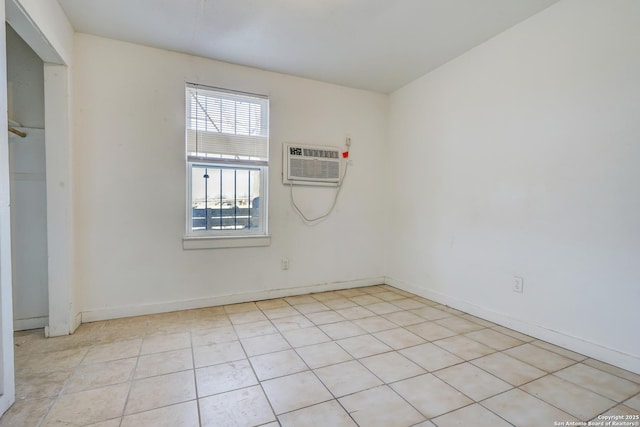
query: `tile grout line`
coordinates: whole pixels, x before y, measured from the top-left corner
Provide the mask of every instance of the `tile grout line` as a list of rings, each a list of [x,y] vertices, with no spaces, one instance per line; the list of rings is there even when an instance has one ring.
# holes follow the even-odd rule
[[[338,398],[321,379],[315,370],[311,368],[297,350],[285,336],[284,338],[294,351],[307,367],[308,369],[333,398],[332,400],[336,401],[354,423],[358,425],[357,421],[353,417],[351,413],[345,408],[340,399],[352,394],[379,387],[380,385],[355,392]],[[339,346],[344,351],[352,357],[352,361],[358,363],[365,369],[370,372],[368,368],[361,363],[359,359],[358,359],[341,346],[338,342],[329,336],[321,329],[320,325],[315,324],[306,314],[302,313],[303,316],[313,324],[316,328],[324,333],[331,340],[327,342],[332,342]],[[315,403],[315,404],[300,408],[287,412],[289,413],[331,401],[329,399],[328,401]],[[318,369],[348,362],[346,361],[315,368]],[[322,344],[320,343],[297,347],[300,348],[308,347],[313,345]],[[380,380],[384,386],[384,382],[372,372],[370,373]],[[365,335],[373,335],[370,333],[365,331]],[[336,311],[329,307],[329,311]],[[333,322],[334,323],[338,323],[341,321]]]
[[[547,405],[568,415],[571,415],[564,410],[547,401],[532,394],[522,389],[526,385],[538,380],[551,376],[581,389],[585,391],[607,399],[614,403],[608,410],[622,404],[635,397],[640,396],[640,392],[632,394],[622,399],[608,397],[601,394],[597,391],[592,390],[571,380],[560,377],[555,374],[578,365],[584,365],[599,372],[610,375],[616,378],[627,381],[637,386],[640,385],[640,382],[634,381],[615,373],[609,372],[607,370],[592,366],[584,362],[591,360],[598,362],[598,360],[589,358],[583,355],[578,355],[585,358],[578,360],[572,357],[563,354],[560,350],[570,351],[559,346],[555,346],[550,343],[552,347],[548,348],[537,344],[546,343],[545,341],[537,340],[535,338],[526,336],[529,340],[523,340],[517,336],[518,332],[515,330],[513,335],[507,333],[508,328],[489,322],[491,325],[489,326],[474,322],[473,320],[465,318],[464,316],[472,316],[467,313],[462,312],[440,304],[428,305],[426,303],[424,308],[433,308],[449,314],[449,316],[431,320],[425,318],[412,311],[417,309],[407,309],[397,306],[400,310],[387,313],[382,313],[372,312],[370,316],[354,319],[335,320],[324,323],[316,323],[311,318],[317,318],[322,316],[308,316],[317,313],[330,312],[339,314],[338,309],[334,309],[329,305],[324,303],[334,298],[325,299],[314,298],[314,294],[298,296],[301,302],[308,296],[324,306],[322,310],[318,311],[304,312],[298,310],[295,306],[306,304],[315,304],[310,302],[305,303],[303,302],[294,305],[285,300],[287,298],[273,298],[273,300],[281,300],[285,302],[287,306],[292,308],[299,314],[294,316],[300,316],[310,322],[309,326],[294,328],[290,330],[302,330],[313,327],[325,334],[329,339],[328,343],[332,343],[337,344],[339,348],[346,352],[349,356],[361,366],[365,368],[365,370],[383,383],[375,387],[372,387],[357,391],[341,397],[341,398],[379,387],[384,386],[388,388],[401,398],[401,400],[415,409],[419,413],[424,416],[421,412],[392,388],[393,384],[423,375],[427,374],[432,375],[436,378],[463,395],[469,398],[466,394],[456,388],[435,374],[443,370],[466,363],[486,373],[492,377],[501,381],[509,385],[509,389],[503,391],[494,395],[489,396],[480,400],[470,399],[471,403],[444,413],[438,415],[432,418],[436,418],[467,407],[476,404],[493,414],[503,419],[500,415],[492,411],[484,405],[484,402],[495,397],[514,390],[518,390],[523,393]],[[385,317],[386,316],[395,313],[410,313],[418,316],[422,321],[416,324],[431,323],[447,329],[444,325],[438,322],[447,319],[458,319],[477,324],[481,328],[467,332],[458,332],[458,330],[452,330],[455,334],[449,337],[433,340],[428,340],[421,336],[418,336],[426,342],[411,346],[399,348],[392,347],[388,350],[368,356],[364,356],[360,358],[356,358],[341,345],[338,341],[349,338],[364,336],[368,336],[376,340],[381,343],[386,345],[387,344],[374,334],[397,328],[410,333],[415,334],[407,328],[415,324],[401,325]],[[65,393],[75,375],[83,365],[91,350],[102,344],[106,345],[135,340],[140,338],[140,345],[137,352],[136,361],[128,381],[125,382],[128,384],[127,394],[125,399],[125,403],[120,416],[120,426],[124,423],[125,412],[129,404],[129,400],[135,378],[135,374],[140,364],[142,355],[141,353],[145,338],[155,335],[150,335],[151,329],[142,327],[142,331],[141,335],[136,332],[136,327],[132,326],[131,330],[127,330],[127,334],[125,339],[121,340],[112,336],[114,332],[106,330],[108,325],[108,321],[104,321],[97,330],[91,332],[92,338],[87,342],[91,344],[87,346],[80,346],[80,348],[85,348],[85,352],[79,363],[75,364],[70,371],[68,377],[66,378],[57,394],[52,398],[51,403],[46,412],[39,420],[38,425],[43,424],[61,398]],[[482,367],[474,364],[473,362],[480,359],[494,354],[502,354],[528,366],[530,366],[544,372],[544,375],[530,380],[516,386],[488,371]],[[392,353],[393,352],[421,367],[425,372],[387,383],[361,362],[361,358],[372,357],[384,354]],[[431,371],[426,369],[408,357],[401,353],[402,350],[413,348],[425,344],[430,344],[434,345],[439,349],[447,354],[451,354],[462,359],[460,362],[445,366]],[[558,369],[550,370],[541,369],[536,366],[531,364],[525,360],[523,360],[504,352],[528,344],[535,347],[541,351],[548,352],[572,361],[569,365],[564,366]],[[345,294],[340,294],[339,291],[330,291],[317,294],[320,295],[325,294],[327,297],[335,292],[336,298],[340,298],[357,305],[349,308],[361,308],[367,311],[367,306],[378,304],[387,303],[395,306],[394,301],[398,301],[405,298],[413,300],[425,304],[420,300],[416,299],[417,297],[412,298],[405,295],[401,298],[389,300],[385,298],[379,298],[374,295],[386,292],[394,292],[387,288],[380,288],[377,286],[370,287],[366,287],[369,292],[363,290],[365,294],[355,295],[351,291],[359,291],[355,289],[351,290],[344,290]],[[364,330],[362,334],[335,339],[331,337],[328,333],[323,330],[323,326],[344,322],[349,322],[357,327],[359,325],[354,321],[372,318],[382,319],[396,326],[390,329],[384,329],[374,331]],[[307,344],[303,346],[293,347],[290,341],[284,334],[285,330],[281,330],[273,321],[278,319],[272,319],[266,315],[265,311],[270,309],[266,307],[261,309],[257,302],[251,302],[256,306],[256,310],[260,312],[267,320],[270,325],[274,328],[277,333],[290,347],[296,355],[303,362],[307,369],[301,372],[310,371],[320,383],[333,399],[308,405],[288,412],[289,413],[304,409],[331,401],[336,401],[340,406],[348,415],[351,419],[355,420],[334,394],[324,383],[319,377],[315,370],[335,365],[343,362],[332,363],[312,369],[307,361],[303,359],[300,352],[299,354],[299,349],[318,344]],[[461,337],[491,348],[492,352],[487,354],[471,358],[458,356],[447,349],[436,343],[448,338]],[[225,317],[235,334],[236,338],[230,342],[237,340],[243,352],[244,358],[250,366],[254,376],[261,388],[262,393],[266,397],[270,408],[276,419],[276,423],[280,424],[278,417],[263,387],[263,383],[270,380],[289,376],[299,374],[300,372],[283,375],[262,381],[258,377],[254,367],[248,355],[243,339],[255,338],[265,336],[265,333],[261,333],[244,338],[240,338],[236,325],[231,319],[230,314],[237,314],[235,313],[227,313],[223,311]],[[523,342],[505,348],[499,349],[484,343],[478,339],[465,335],[473,332],[486,330],[495,332]],[[200,400],[198,389],[195,360],[195,348],[193,344],[193,338],[194,326],[187,323],[190,342],[191,358],[193,367],[192,370],[195,392],[195,399],[198,412],[198,418],[200,425],[203,422],[201,416],[199,401]],[[103,385],[85,390],[81,390],[72,394],[79,393],[85,391],[104,388],[119,384],[124,384],[124,382],[119,383]],[[381,301],[367,302],[372,300],[369,298],[360,298],[361,303],[356,303],[352,298],[363,297],[367,296],[376,298]],[[179,402],[168,405],[164,405],[158,408],[153,408],[149,410],[138,412],[139,413],[155,410],[161,408],[173,406],[184,402]],[[100,335],[110,336],[110,339],[102,343]],[[276,353],[280,350],[270,351],[266,353],[262,353],[256,356]],[[55,350],[58,351],[66,351],[77,348],[72,346],[68,348],[62,347],[65,350]],[[164,351],[158,352],[152,354],[159,354],[168,352],[174,350],[168,350]],[[112,321],[113,325],[119,324],[118,319],[113,319],[117,321]],[[36,397],[24,399],[27,400],[40,400]],[[147,378],[161,376],[167,374],[157,374]],[[372,292],[375,288],[384,289],[377,292]],[[123,359],[115,359],[102,363],[106,363],[118,360],[125,360]],[[212,365],[213,366],[231,362],[223,362]],[[213,394],[215,395],[228,392],[227,391]],[[166,332],[157,336],[168,335]],[[171,372],[171,373],[187,371],[185,370]],[[135,325],[135,321],[132,321],[130,325]],[[219,306],[223,309],[228,306]],[[164,329],[172,329],[169,326]],[[31,341],[25,341],[25,345]],[[347,291],[349,296],[345,295]],[[147,327],[149,321],[151,320],[147,320]],[[524,333],[519,336],[525,336]],[[180,330],[179,326],[176,330]],[[192,311],[188,310],[185,313]],[[239,314],[243,312],[236,312]],[[80,339],[78,341],[83,342]],[[399,295],[400,293],[395,292]],[[285,318],[290,316],[285,316]],[[241,389],[246,387],[241,387]],[[61,341],[56,342],[60,343]]]
[[[135,379],[135,375],[140,359],[140,352],[141,354],[144,338],[142,338],[140,343],[140,347],[138,350],[138,354],[136,358],[136,362],[132,371],[131,376],[131,380],[127,383],[129,384],[125,400],[125,403],[122,409],[122,413],[120,417],[120,427],[124,421],[126,410],[129,403],[129,400]]]
[[[195,353],[193,343],[193,334],[192,330],[189,330],[189,338],[193,370],[194,384],[195,394],[196,408],[198,420],[198,426],[202,426],[203,422],[202,421],[202,417],[200,405],[200,398],[198,389],[198,385],[196,372]]]
[[[338,403],[345,411],[354,422],[357,425],[359,425],[348,410],[345,408],[340,400],[345,397],[380,387],[386,387],[397,396],[415,410],[422,416],[425,418],[422,422],[429,419],[409,402],[400,395],[387,383],[362,363],[361,358],[357,358],[346,349],[339,344],[336,340],[331,340],[334,342],[351,356],[353,361],[357,363],[370,373],[376,378],[382,382],[382,384],[372,387],[367,388],[360,390],[354,392],[337,398],[333,393],[322,381],[318,376],[316,372],[312,370],[314,374],[318,379],[328,390],[334,398]],[[405,357],[395,350],[396,349],[391,348],[391,350],[363,357],[363,358],[377,356],[377,355],[395,352],[399,354],[403,357]],[[366,331],[366,334],[362,335],[368,335],[382,343],[387,345],[374,336],[372,332]],[[382,315],[377,314],[376,317],[382,317]],[[411,378],[424,374],[420,374],[415,376],[409,377]],[[334,364],[326,366],[334,366]],[[409,378],[405,378],[404,380]]]
[[[271,410],[276,422],[281,425],[274,407],[265,390],[263,386],[263,381],[259,377],[250,359],[242,341],[238,334],[232,321],[232,326],[238,337],[238,341],[244,352],[246,357],[247,362],[250,367],[264,397]],[[264,315],[272,326],[277,330],[280,335],[282,335],[276,325],[274,325],[271,319],[267,316],[259,306],[257,306],[259,311]],[[263,423],[262,426],[271,423],[271,422]],[[284,336],[281,337],[286,340]]]

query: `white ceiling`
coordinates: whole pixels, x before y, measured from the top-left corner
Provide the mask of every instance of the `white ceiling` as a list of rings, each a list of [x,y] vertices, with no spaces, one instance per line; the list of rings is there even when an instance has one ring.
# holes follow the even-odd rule
[[[76,31],[156,47],[353,87],[388,93],[393,91],[554,3],[559,0],[58,0]]]

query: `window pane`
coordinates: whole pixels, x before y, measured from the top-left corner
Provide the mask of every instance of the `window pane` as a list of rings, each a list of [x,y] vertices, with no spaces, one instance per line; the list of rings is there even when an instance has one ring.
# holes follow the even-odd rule
[[[268,99],[264,97],[210,90],[204,88],[187,86],[187,152],[191,155],[201,157],[221,157],[227,155],[240,159],[250,160],[254,159],[263,160],[268,160]]]
[[[192,175],[191,179],[192,185],[191,189],[192,191],[192,231],[203,230],[207,230],[206,219],[207,200],[206,189],[206,182],[203,176],[205,173],[205,169],[193,167],[192,170]]]
[[[193,165],[191,169],[192,213],[191,232],[214,230],[261,230],[261,211],[260,196],[262,186],[260,168],[234,168],[214,167],[202,165]]]

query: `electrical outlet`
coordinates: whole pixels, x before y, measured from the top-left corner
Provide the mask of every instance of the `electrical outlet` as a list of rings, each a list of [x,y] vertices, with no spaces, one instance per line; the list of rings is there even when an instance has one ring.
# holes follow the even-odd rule
[[[289,268],[289,259],[285,257],[281,259],[281,270],[288,270]]]
[[[524,284],[524,280],[523,277],[518,276],[514,276],[513,286],[512,291],[518,293],[523,293]]]

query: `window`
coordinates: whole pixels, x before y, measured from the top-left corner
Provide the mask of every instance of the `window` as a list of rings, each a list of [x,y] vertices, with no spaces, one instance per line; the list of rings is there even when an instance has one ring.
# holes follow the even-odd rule
[[[186,85],[186,146],[188,178],[188,193],[187,208],[188,214],[187,237],[238,237],[267,236],[266,195],[268,172],[269,126],[269,102],[267,97],[190,84]]]

